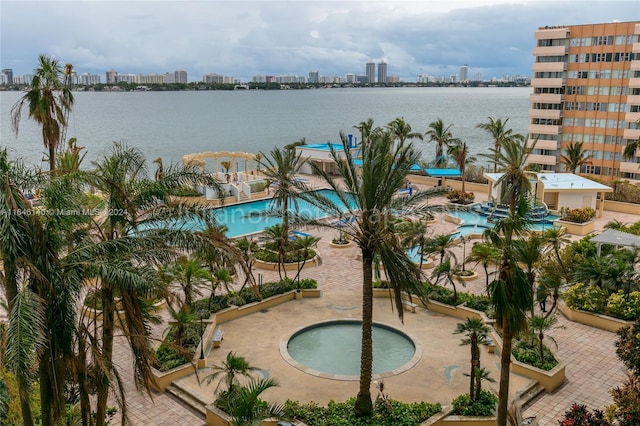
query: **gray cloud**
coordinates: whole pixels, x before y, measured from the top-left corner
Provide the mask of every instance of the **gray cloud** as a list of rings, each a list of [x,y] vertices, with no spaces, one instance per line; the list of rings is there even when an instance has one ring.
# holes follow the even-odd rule
[[[77,71],[103,74],[112,67],[121,73],[163,73],[185,68],[191,80],[200,80],[203,74],[213,72],[247,80],[256,74],[305,74],[314,69],[327,76],[364,72],[364,64],[368,59],[388,61],[390,75],[397,75],[411,82],[419,72],[437,75],[455,74],[460,65],[469,64],[471,76],[480,71],[485,78],[507,74],[531,75],[533,33],[539,26],[637,20],[640,16],[640,1],[559,1],[455,0],[450,2],[388,1],[384,2],[228,1],[139,1],[135,2],[75,1],[4,1],[0,3],[1,51],[0,60],[2,68],[13,68],[16,75],[31,72],[39,53],[46,53],[73,64]]]

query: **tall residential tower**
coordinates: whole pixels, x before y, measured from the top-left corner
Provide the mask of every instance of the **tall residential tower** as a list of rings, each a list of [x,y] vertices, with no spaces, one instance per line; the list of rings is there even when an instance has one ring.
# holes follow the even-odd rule
[[[376,75],[375,71],[375,66],[376,66],[375,62],[371,61],[370,61],[366,63],[366,74],[368,81],[368,83],[375,83],[375,75]]]
[[[383,61],[381,61],[378,65],[378,77],[377,82],[380,83],[386,83],[387,81],[387,63]]]
[[[627,143],[640,138],[640,50],[640,21],[569,26],[541,27],[535,33],[535,40],[531,103],[529,114],[528,144],[538,141],[527,163],[538,165],[541,170],[565,171],[561,158],[570,144],[582,142],[587,155],[591,156],[591,164],[582,166],[579,172],[607,179],[624,178],[640,180],[640,153],[636,152],[633,158],[625,159],[622,154]]]

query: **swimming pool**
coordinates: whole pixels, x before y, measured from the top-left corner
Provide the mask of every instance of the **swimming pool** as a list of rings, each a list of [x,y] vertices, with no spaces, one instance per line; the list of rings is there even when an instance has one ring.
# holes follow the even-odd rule
[[[275,209],[274,199],[266,199],[231,205],[211,209],[209,213],[213,215],[218,223],[228,228],[226,235],[231,238],[258,233],[269,227],[282,222],[280,217],[264,217],[263,213]],[[292,202],[289,204],[289,210],[298,214],[302,214],[310,218],[317,219],[329,217],[330,213],[315,206],[307,202],[298,200],[297,204]],[[315,190],[336,205],[344,207],[340,210],[344,212],[348,211],[348,207],[343,205],[334,191],[327,189]],[[200,220],[188,222],[182,226],[190,230],[200,230],[204,228],[204,224]],[[351,208],[355,206],[355,202],[352,202]]]
[[[452,234],[452,238],[459,238],[463,236],[467,236],[473,234],[482,234],[487,229],[494,227],[494,223],[488,222],[487,217],[475,212],[469,211],[450,211],[448,214],[461,220],[462,221],[456,233]],[[540,232],[555,227],[552,222],[560,217],[552,215],[546,215],[545,220],[537,223],[533,223],[528,226],[530,230]]]

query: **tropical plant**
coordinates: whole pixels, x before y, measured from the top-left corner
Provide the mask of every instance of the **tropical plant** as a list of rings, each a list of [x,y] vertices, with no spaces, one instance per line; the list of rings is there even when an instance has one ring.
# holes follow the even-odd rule
[[[584,165],[588,165],[592,164],[593,155],[587,155],[587,151],[583,149],[584,142],[571,142],[566,149],[566,154],[561,156],[561,160],[565,165],[565,169],[570,172],[575,174],[576,170],[580,169]]]
[[[453,125],[445,126],[443,120],[439,118],[437,120],[429,124],[429,130],[424,134],[428,138],[430,142],[436,142],[436,161],[438,165],[442,160],[445,148],[458,141],[458,139],[454,137],[450,129]]]
[[[348,140],[343,133],[339,134],[345,153],[331,149],[330,156],[335,162],[337,178],[329,174],[315,163],[310,164],[314,173],[320,176],[336,194],[338,201],[334,202],[316,192],[307,192],[299,195],[330,214],[337,216],[346,208],[355,220],[341,227],[358,246],[362,254],[363,285],[362,302],[363,306],[360,381],[359,390],[354,406],[356,416],[370,416],[372,412],[372,401],[370,389],[372,375],[373,263],[376,256],[380,258],[382,266],[394,291],[394,303],[402,320],[404,311],[402,292],[417,296],[426,302],[427,292],[420,282],[420,271],[407,254],[391,223],[392,212],[411,208],[417,214],[430,210],[423,202],[434,193],[417,190],[412,197],[396,197],[397,191],[404,187],[411,168],[419,159],[419,154],[411,142],[395,146],[393,136],[384,132],[375,134],[371,142],[362,148],[362,165],[357,167],[348,147]],[[341,225],[311,220],[310,224],[337,229]]]
[[[498,156],[501,152],[504,143],[508,140],[512,140],[514,136],[522,136],[514,134],[512,129],[506,127],[509,120],[509,117],[503,121],[500,118],[496,120],[492,117],[488,117],[489,122],[478,124],[476,127],[484,130],[491,135],[494,141],[494,146],[492,152],[492,157],[494,161],[494,174],[498,171],[499,162]]]
[[[476,390],[476,371],[480,370],[481,366],[480,361],[480,345],[484,345],[488,344],[488,334],[490,330],[483,322],[483,321],[477,318],[467,318],[466,322],[457,324],[454,334],[463,334],[466,336],[462,341],[461,345],[470,345],[471,355],[471,366],[469,375],[470,379],[469,397],[474,401],[480,397],[479,388],[477,393]]]
[[[537,337],[538,340],[538,344],[540,360],[543,364],[545,361],[545,357],[543,340],[548,331],[558,328],[565,328],[563,327],[557,327],[558,319],[556,315],[548,316],[542,316],[534,315],[529,318],[529,329],[532,335]],[[547,335],[550,341],[554,343],[557,348],[557,343],[553,337]]]
[[[488,268],[490,264],[497,265],[499,262],[501,253],[492,245],[485,242],[481,242],[479,243],[474,243],[472,247],[471,252],[464,261],[467,263],[475,262],[475,265],[482,264],[486,277],[486,283],[485,287],[488,287],[490,274]]]
[[[496,278],[490,283],[488,289],[496,315],[496,325],[501,328],[503,344],[501,355],[500,385],[497,415],[498,426],[507,426],[509,388],[509,378],[513,340],[519,333],[527,329],[526,312],[533,304],[533,295],[526,274],[519,265],[514,242],[519,237],[524,237],[529,225],[527,217],[530,207],[526,196],[530,191],[531,185],[525,168],[527,157],[532,148],[527,147],[524,137],[512,137],[501,141],[501,148],[491,148],[496,165],[503,174],[494,184],[501,185],[501,202],[509,205],[509,215],[496,222],[494,228],[486,230],[484,235],[485,241],[492,244],[501,251],[501,261]]]
[[[606,420],[603,412],[599,410],[590,411],[585,405],[574,403],[569,410],[564,413],[564,417],[557,422],[561,426],[611,426],[611,424]]]
[[[446,234],[442,234],[427,239],[424,244],[424,248],[423,255],[438,254],[440,259],[440,265],[444,262],[446,256],[454,260],[454,263],[457,263],[457,260],[454,253],[453,254],[452,248],[456,245],[457,241],[453,239],[451,235]]]
[[[294,250],[299,253],[302,258],[302,262],[298,262],[298,268],[296,276],[292,279],[295,281],[299,279],[300,274],[306,263],[310,259],[313,248],[317,246],[317,244],[320,240],[320,237],[315,237],[311,235],[307,235],[295,238],[292,245]]]
[[[521,263],[525,268],[525,270],[532,294],[533,294],[536,280],[536,265],[540,258],[544,242],[543,238],[537,235],[532,235],[525,239],[519,239],[514,241],[515,246],[514,251],[517,261]],[[531,309],[531,314],[533,317],[534,306],[532,302]]]
[[[226,392],[224,396],[217,401],[220,407],[224,409],[231,417],[233,426],[252,426],[261,424],[262,421],[269,418],[284,418],[283,404],[269,404],[258,397],[265,391],[270,388],[278,386],[277,380],[271,378],[267,379],[263,378],[258,379],[253,378],[244,386],[235,387],[232,391]]]
[[[119,325],[127,338],[134,357],[134,374],[136,385],[148,390],[152,381],[151,368],[151,347],[149,323],[151,319],[145,299],[150,295],[155,294],[161,289],[155,265],[175,261],[178,251],[196,250],[207,244],[207,240],[190,231],[168,226],[199,218],[202,212],[196,207],[177,205],[171,202],[171,191],[181,186],[198,184],[219,188],[219,184],[212,177],[183,168],[165,167],[164,176],[157,181],[149,177],[146,159],[139,151],[116,142],[105,155],[93,164],[94,169],[82,178],[105,195],[106,213],[94,219],[94,226],[78,246],[86,252],[78,262],[83,265],[85,278],[96,281],[103,309],[102,327],[91,337],[102,350],[98,353],[91,352],[93,364],[99,368],[96,378],[97,399],[96,416],[98,426],[104,424],[110,387],[121,384],[112,362],[115,332],[114,316],[116,305],[114,297],[117,291],[125,314]],[[120,398],[122,416],[127,417],[125,401]]]
[[[194,294],[201,295],[200,289],[208,282],[212,280],[211,274],[207,268],[203,267],[199,259],[190,258],[187,256],[180,256],[175,263],[173,270],[173,274],[174,278],[179,284],[182,289],[183,305],[189,309],[192,304]]]
[[[617,426],[634,426],[640,424],[640,381],[638,377],[634,375],[628,375],[623,385],[615,388],[610,391],[614,403],[612,407],[615,420],[614,424]]]
[[[376,133],[381,133],[382,129],[378,127],[374,127],[374,119],[370,118],[362,122],[358,125],[353,127],[360,131],[362,145],[365,146],[369,145]]]
[[[400,145],[404,144],[407,139],[423,139],[423,134],[416,132],[412,132],[412,128],[410,124],[405,121],[401,118],[397,118],[390,122],[386,126],[387,130],[397,139]]]
[[[468,164],[475,162],[476,158],[470,155],[468,147],[466,143],[460,140],[455,140],[449,144],[448,151],[448,155],[452,157],[456,162],[460,171],[461,175],[462,185],[461,190],[463,194],[466,193],[465,188],[466,172],[466,168]]]
[[[64,73],[57,59],[42,54],[38,58],[38,66],[35,70],[28,90],[11,109],[11,115],[13,130],[18,134],[23,107],[28,106],[29,117],[38,123],[42,128],[43,142],[48,151],[48,157],[50,172],[54,172],[56,165],[55,155],[63,130],[67,125],[67,115],[72,108],[74,102],[74,98],[70,87],[65,86]]]
[[[622,155],[624,159],[633,159],[635,156],[637,151],[640,146],[640,137],[637,139],[632,141],[628,141],[627,144],[624,149]],[[636,125],[640,124],[640,120],[638,120],[637,122],[636,120]]]
[[[459,270],[456,265],[451,263],[451,257],[445,257],[443,262],[436,266],[432,272],[431,276],[435,279],[435,284],[439,284],[444,281],[452,286],[453,292],[453,303],[456,304],[458,299],[457,292],[456,281],[465,287],[465,282],[459,274],[458,275]]]
[[[226,388],[223,392],[231,393],[239,386],[238,376],[251,377],[251,374],[259,368],[252,366],[243,356],[237,356],[234,352],[230,351],[223,362],[219,365],[214,365],[211,367],[212,373],[207,376],[206,379],[208,384],[220,377],[221,378],[216,386],[215,391],[217,393],[219,392],[221,384],[225,384]]]

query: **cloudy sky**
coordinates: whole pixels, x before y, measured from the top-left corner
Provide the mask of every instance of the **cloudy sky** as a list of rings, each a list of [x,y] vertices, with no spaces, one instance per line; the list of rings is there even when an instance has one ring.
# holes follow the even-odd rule
[[[416,75],[423,73],[436,76],[456,74],[459,66],[468,63],[470,77],[481,72],[484,79],[506,75],[531,75],[533,32],[540,26],[640,20],[640,1],[483,0],[343,1],[143,1],[0,1],[0,68],[12,68],[15,76],[28,73],[34,68],[37,55],[43,53],[56,57],[63,63],[71,62],[78,73],[98,73],[105,82],[104,72],[112,68],[122,74],[163,73],[185,68],[191,81],[201,80],[205,73],[217,73],[249,81],[256,74],[308,76],[309,71],[316,70],[323,76],[343,76],[348,73],[365,74],[365,62],[385,60],[388,64],[388,75],[396,75],[405,81],[415,81]]]

